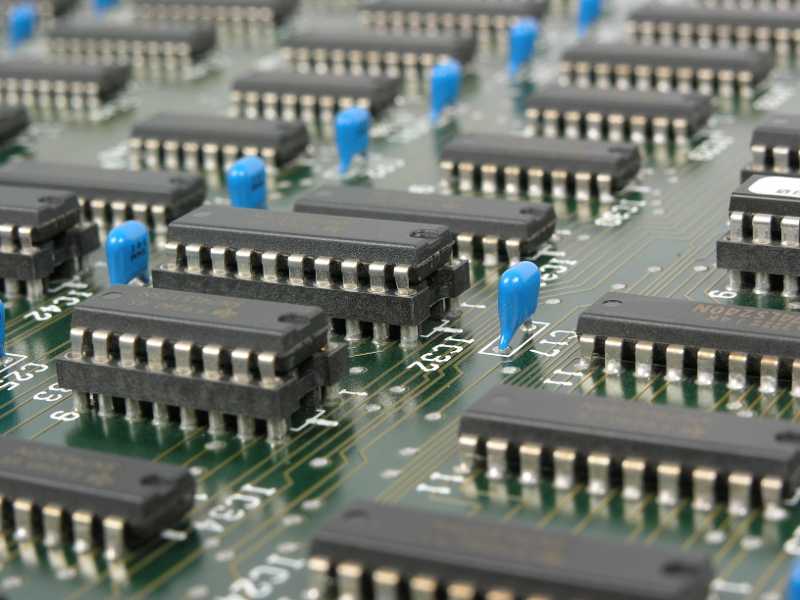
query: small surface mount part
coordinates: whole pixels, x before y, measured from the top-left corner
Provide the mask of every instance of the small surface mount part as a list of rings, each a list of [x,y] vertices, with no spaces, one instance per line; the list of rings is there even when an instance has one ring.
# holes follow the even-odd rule
[[[103,418],[122,414],[130,423],[148,419],[160,426],[177,419],[185,431],[205,424],[212,435],[234,430],[243,440],[266,433],[270,442],[280,442],[287,434],[289,418],[303,407],[316,407],[322,402],[326,389],[346,373],[346,346],[327,342],[327,319],[319,308],[133,286],[116,286],[80,304],[72,315],[71,350],[57,361],[59,384],[73,390],[76,412],[96,411]]]
[[[531,134],[550,138],[563,137],[572,139],[607,140],[613,142],[630,141],[639,144],[651,143],[661,145],[672,143],[684,146],[706,125],[713,112],[710,98],[696,93],[686,94],[647,91],[604,89],[586,89],[571,87],[549,86],[535,90],[526,101],[526,116]]]
[[[800,175],[800,115],[776,113],[768,115],[753,131],[750,145],[752,158],[750,165],[745,167],[742,172],[742,180],[754,174],[761,173]]]
[[[717,373],[726,374],[728,387],[734,390],[744,389],[750,375],[760,380],[759,390],[767,395],[791,382],[791,394],[800,397],[800,316],[780,310],[705,303],[683,300],[612,293],[604,296],[580,315],[577,330],[585,360],[599,355],[605,362],[605,372],[610,375],[617,375],[626,364],[634,364],[636,377],[647,378],[653,376],[653,365],[666,366],[666,381],[677,382],[686,378],[686,371],[696,371],[696,382],[700,387],[713,385]]]
[[[786,517],[785,503],[800,483],[800,426],[790,421],[768,418],[743,419],[735,414],[555,392],[499,384],[469,407],[460,420],[459,447],[465,469],[480,469],[491,480],[505,481],[511,475],[523,486],[536,486],[546,479],[558,490],[570,490],[576,485],[585,485],[589,495],[604,496],[614,487],[621,487],[623,499],[636,503],[652,492],[658,504],[671,507],[688,497],[694,510],[709,512],[719,503],[727,503],[729,514],[741,518],[760,505],[768,519],[780,520]]]
[[[85,219],[96,223],[101,232],[132,218],[147,224],[157,238],[165,235],[168,222],[202,204],[206,194],[206,185],[203,178],[183,173],[157,172],[144,173],[136,171],[103,169],[99,167],[32,161],[15,161],[0,168],[0,185],[68,190],[77,194]]]
[[[773,63],[769,55],[755,50],[726,48],[705,48],[701,51],[693,48],[628,45],[620,43],[599,43],[585,42],[567,49],[562,56],[560,71],[560,84],[582,87],[616,88],[622,90],[639,90],[676,91],[682,93],[698,92],[705,95],[716,95],[729,98],[739,97],[751,98],[772,69]]]
[[[503,273],[498,286],[498,298],[497,302],[500,334],[497,348],[502,352],[508,350],[518,329],[531,319],[537,309],[541,282],[541,275],[539,269],[535,263],[528,261],[522,261],[508,269]]]
[[[52,54],[67,60],[78,60],[115,64],[130,64],[137,70],[173,72],[191,70],[200,62],[207,58],[216,46],[216,31],[213,26],[205,24],[118,24],[107,22],[70,22],[57,24],[48,34],[48,46]]]
[[[169,21],[210,22],[234,33],[261,36],[267,31],[286,22],[294,13],[299,5],[299,0],[134,0],[134,10],[137,16],[143,19],[157,21]]]
[[[113,561],[123,559],[126,550],[158,536],[163,530],[178,526],[194,504],[195,481],[185,467],[63,446],[56,446],[14,438],[4,437],[0,440],[0,494],[4,501],[2,506],[3,524],[11,529],[18,544],[31,544],[40,539],[47,548],[56,549],[70,543],[75,554],[85,554],[102,544],[106,560]]]
[[[457,32],[470,35],[476,34],[481,40],[486,41],[497,38],[505,39],[509,28],[517,19],[544,17],[547,10],[547,2],[543,0],[521,0],[514,2],[487,2],[483,0],[366,0],[360,4],[360,14],[365,25],[386,32],[395,32],[406,31],[414,33],[424,32],[433,35],[443,32]]]
[[[260,118],[270,119],[301,120],[309,126],[331,126],[336,113],[347,108],[358,107],[369,110],[374,117],[378,117],[392,107],[401,90],[402,80],[396,77],[339,75],[306,73],[296,73],[288,71],[256,71],[241,76],[234,81],[231,99],[234,116],[253,119]]]
[[[414,194],[407,192],[353,187],[345,188],[323,187],[305,194],[296,199],[294,211],[340,216],[413,222],[422,222],[445,226],[457,236],[457,255],[463,260],[480,259],[488,267],[503,262],[516,262],[525,256],[531,256],[555,232],[556,218],[553,206],[542,203],[517,204],[498,199],[432,194]]]
[[[14,58],[0,62],[0,100],[5,104],[15,106],[20,105],[47,114],[75,113],[92,115],[97,113],[106,105],[117,99],[127,86],[131,78],[131,67],[124,65],[99,65],[47,62],[31,58]]]
[[[23,188],[0,185],[0,274],[6,299],[26,296],[32,300],[41,297],[46,282],[53,278],[70,276],[80,271],[85,257],[100,246],[97,226],[80,224],[80,208],[76,196],[70,192],[62,192],[33,188]]]
[[[30,123],[29,116],[26,109],[21,106],[2,106],[0,109],[0,144],[6,143],[12,140],[27,129]]]
[[[729,233],[717,242],[717,267],[729,270],[729,289],[738,290],[752,289],[756,294],[765,294],[774,291],[782,292],[786,297],[793,298],[800,292],[800,178],[774,175],[754,175],[739,186],[731,196],[729,212]]]
[[[399,333],[404,343],[416,344],[419,326],[431,318],[441,318],[452,300],[469,288],[469,264],[452,260],[456,237],[444,227],[438,225],[293,213],[285,213],[207,205],[170,224],[167,248],[173,253],[172,260],[153,271],[154,284],[159,287],[319,306],[332,318],[337,329],[344,327],[347,338],[353,342],[369,332],[370,323],[374,341],[384,342]]]
[[[710,561],[703,553],[672,551],[657,547],[603,540],[589,535],[579,536],[477,517],[466,517],[363,501],[351,504],[321,527],[314,536],[307,565],[310,589],[322,598],[341,597],[364,591],[364,597],[393,597],[407,589],[412,598],[579,598],[587,600],[622,598],[629,600],[706,600],[714,573]]]
[[[283,58],[301,72],[311,72],[360,75],[364,74],[402,77],[413,80],[425,75],[438,61],[453,58],[465,65],[471,62],[476,52],[476,41],[474,37],[457,34],[445,33],[432,37],[416,34],[392,34],[355,30],[308,31],[295,33],[282,42],[281,51]]]
[[[310,141],[308,132],[303,122],[295,122],[239,119],[216,116],[212,114],[161,113],[134,124],[129,142],[129,157],[133,169],[146,168],[158,171],[161,167],[191,171],[221,172],[226,170],[242,155],[260,156],[271,167],[281,167],[301,155]]]
[[[640,167],[639,149],[634,145],[557,139],[528,138],[501,134],[464,134],[456,137],[446,144],[441,153],[440,165],[443,188],[466,193],[477,190],[490,195],[500,191],[509,196],[526,196],[532,198],[552,197],[559,200],[573,197],[581,203],[598,197],[601,202],[612,202],[615,194],[635,177]]]
[[[767,52],[774,51],[778,56],[788,57],[793,55],[800,26],[800,11],[771,10],[734,8],[706,8],[701,6],[669,5],[651,3],[633,10],[627,17],[626,33],[631,41],[645,44],[678,45],[684,47],[700,47],[704,49],[712,46],[746,48],[750,47]]]

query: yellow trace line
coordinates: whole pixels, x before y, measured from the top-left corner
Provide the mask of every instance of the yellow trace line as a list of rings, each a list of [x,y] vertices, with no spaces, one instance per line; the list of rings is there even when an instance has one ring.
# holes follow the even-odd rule
[[[659,524],[644,540],[644,544],[650,544],[656,541],[663,531],[665,531],[667,527],[677,522],[680,514],[689,504],[689,499],[683,499],[666,514],[659,518]]]
[[[611,503],[618,495],[618,490],[614,489],[607,493],[597,505],[591,509],[591,511],[585,516],[583,520],[574,527],[572,531],[573,534],[580,534],[588,527],[595,517],[605,511]]]
[[[585,487],[583,484],[578,484],[571,490],[556,500],[557,502],[550,512],[540,519],[536,524],[537,527],[542,528],[551,523],[560,513],[562,508],[573,502],[575,498]]]
[[[708,531],[710,527],[723,510],[722,505],[717,505],[703,520],[701,524],[697,527],[695,531],[681,546],[682,550],[687,550],[700,540],[701,537]]]
[[[645,529],[647,525],[645,512],[650,503],[655,499],[655,494],[647,494],[640,502],[636,509],[637,517],[637,522],[627,536],[626,541],[631,541],[639,537],[639,536]]]
[[[753,510],[747,517],[737,524],[735,528],[728,537],[728,539],[724,545],[715,553],[714,557],[717,562],[721,562],[723,559],[745,534],[756,517],[760,515],[761,511],[759,510]]]

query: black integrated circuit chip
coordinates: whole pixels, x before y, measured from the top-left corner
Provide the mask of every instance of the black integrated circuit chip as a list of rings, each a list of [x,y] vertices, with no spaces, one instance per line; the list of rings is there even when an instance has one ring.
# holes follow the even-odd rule
[[[26,188],[0,185],[0,278],[6,298],[13,299],[23,295],[32,300],[41,298],[46,282],[54,278],[71,276],[82,268],[85,257],[100,245],[97,226],[81,224],[79,203],[74,193],[37,188]]]
[[[622,598],[629,600],[706,600],[714,574],[709,558],[702,553],[673,551],[657,547],[611,541],[592,536],[580,536],[476,517],[467,517],[362,501],[351,504],[321,527],[312,540],[310,557],[307,562],[312,590],[323,597],[330,593],[335,596],[395,597],[406,591],[413,598],[486,598],[494,600],[520,598],[579,598],[587,600]]]
[[[105,559],[112,561],[122,559],[126,549],[153,538],[166,529],[179,525],[194,504],[195,483],[187,468],[162,463],[63,446],[56,446],[3,436],[0,440],[0,495],[5,501],[0,508],[4,524],[12,524],[17,542],[31,542],[42,533],[44,545],[49,548],[64,546],[71,538],[73,550],[80,555],[89,552],[100,542],[105,548]]]
[[[366,73],[371,75],[380,74],[396,77],[402,76],[411,80],[422,76],[441,60],[453,57],[465,66],[472,61],[476,51],[475,37],[458,34],[443,33],[434,37],[416,34],[388,34],[357,29],[349,30],[333,30],[326,31],[300,31],[285,39],[281,45],[281,52],[285,60],[301,72],[311,72],[360,75]]]
[[[466,194],[478,189],[487,194],[494,194],[499,190],[510,196],[525,195],[534,199],[547,195],[560,200],[573,195],[578,201],[587,201],[596,197],[602,202],[611,202],[616,194],[637,175],[641,162],[638,147],[632,144],[595,142],[555,139],[527,138],[501,134],[462,134],[449,141],[442,149],[440,163],[443,186]]]
[[[667,381],[681,381],[689,370],[696,371],[696,383],[701,386],[712,385],[717,372],[727,373],[728,388],[743,389],[749,376],[760,377],[760,390],[769,394],[791,380],[794,390],[800,389],[800,316],[781,310],[697,302],[693,301],[615,293],[604,296],[580,315],[577,330],[585,358],[590,361],[596,354],[604,358],[606,373],[617,374],[626,363],[634,362],[637,376],[647,378],[651,377],[653,365],[665,365]]]
[[[7,105],[22,105],[28,108],[57,113],[97,113],[104,105],[117,99],[127,86],[131,78],[131,67],[126,65],[104,65],[49,62],[31,58],[14,58],[0,62],[0,100]]]
[[[523,486],[536,486],[543,480],[552,481],[556,489],[571,490],[575,484],[585,484],[590,495],[603,496],[619,485],[625,500],[638,501],[651,491],[660,505],[675,506],[682,497],[691,497],[693,510],[710,511],[719,502],[727,502],[729,512],[736,516],[747,515],[754,505],[764,505],[766,518],[778,521],[787,515],[783,504],[800,484],[800,426],[791,422],[766,418],[744,419],[734,414],[540,390],[504,385],[496,386],[469,407],[461,418],[459,440],[463,466],[470,471],[479,467],[490,479],[502,480],[513,474]]]
[[[710,98],[696,93],[683,94],[648,91],[605,89],[590,89],[556,86],[549,86],[537,89],[526,101],[526,117],[532,134],[551,138],[562,137],[573,139],[607,140],[613,142],[631,141],[638,144],[650,142],[663,145],[671,142],[685,146],[707,123],[713,112]]]
[[[717,266],[729,271],[729,288],[735,290],[751,289],[758,295],[777,290],[790,299],[800,294],[800,196],[800,178],[777,175],[754,175],[740,185],[731,196],[729,212],[729,231],[717,244]]]
[[[483,0],[366,0],[360,4],[360,14],[365,25],[381,31],[398,31],[423,32],[434,34],[444,31],[458,31],[469,35],[476,34],[482,38],[498,37],[504,39],[508,28],[518,19],[533,18],[540,19],[544,17],[548,8],[548,2],[544,0],[521,0],[513,2],[487,2]]]
[[[298,212],[325,214],[338,216],[429,223],[446,226],[457,237],[457,255],[464,260],[479,258],[488,266],[504,262],[518,262],[522,256],[531,256],[555,231],[556,215],[552,206],[545,204],[524,204],[510,203],[505,200],[434,194],[413,194],[406,192],[354,187],[345,188],[323,187],[303,195],[295,201],[294,210]]]
[[[453,260],[455,237],[446,227],[438,225],[245,209],[206,205],[172,222],[169,227],[167,248],[173,252],[173,260],[154,269],[153,278],[155,286],[217,294],[320,306],[333,320],[337,328],[344,326],[348,339],[355,340],[372,330],[373,340],[384,342],[399,333],[404,343],[417,344],[418,327],[432,317],[442,316],[451,301],[469,288],[469,263]]]
[[[751,164],[746,166],[742,172],[742,181],[754,174],[765,173],[796,175],[800,174],[800,116],[794,114],[774,113],[769,115],[757,125],[753,132],[751,140]]]
[[[769,54],[750,49],[718,48],[706,48],[700,51],[694,48],[629,45],[621,43],[604,43],[584,42],[566,50],[562,56],[560,71],[560,84],[586,87],[670,91],[683,93],[698,92],[705,95],[716,95],[728,98],[752,98],[757,88],[765,81],[773,66],[773,60]]]
[[[295,12],[300,4],[299,0],[135,0],[134,9],[138,17],[159,22],[168,21],[210,22],[224,28],[252,35],[262,35],[267,31],[286,22]]]
[[[271,166],[282,167],[302,154],[309,142],[308,131],[302,122],[239,119],[193,113],[160,113],[134,124],[129,141],[129,155],[133,169],[146,168],[157,170],[163,166],[169,169],[213,172],[225,170],[242,155],[253,155],[261,157]]]
[[[27,129],[30,123],[29,115],[24,107],[20,106],[0,106],[0,144],[4,144],[12,140]]]
[[[647,44],[675,44],[684,47],[695,46],[705,48],[712,46],[744,48],[748,47],[767,52],[772,51],[779,56],[787,57],[793,55],[796,42],[796,31],[800,30],[800,10],[764,10],[760,8],[709,8],[701,6],[672,5],[656,3],[650,3],[633,10],[626,18],[626,33],[631,41]]]
[[[213,435],[232,429],[245,440],[265,431],[270,442],[277,443],[287,435],[288,419],[304,406],[315,407],[322,401],[327,387],[332,385],[346,372],[346,347],[327,342],[328,321],[319,308],[154,288],[116,286],[89,299],[76,307],[72,317],[72,350],[57,361],[59,384],[74,390],[76,412],[95,410],[104,418],[123,413],[128,420],[135,422],[147,417],[159,426],[177,418],[182,428],[191,430],[205,423]]]
[[[204,178],[188,174],[162,171],[158,172],[147,172],[105,169],[97,167],[60,163],[32,161],[14,161],[0,168],[0,185],[68,190],[77,194],[84,218],[95,222],[102,232],[129,219],[135,219],[147,224],[159,238],[165,236],[167,223],[202,204],[206,194],[206,184]]]
[[[105,22],[69,22],[56,24],[48,34],[48,45],[51,53],[66,59],[80,59],[115,64],[130,64],[134,67],[170,71],[178,71],[190,69],[203,60],[216,48],[216,31],[213,26],[204,24],[177,24],[163,23],[144,25],[120,24]]]
[[[361,76],[302,73],[279,70],[275,71],[255,71],[241,76],[234,81],[231,96],[233,112],[237,117],[293,120],[300,119],[308,125],[332,125],[337,111],[356,106],[368,110],[377,118],[393,105],[401,90],[402,79],[395,77],[359,75]]]

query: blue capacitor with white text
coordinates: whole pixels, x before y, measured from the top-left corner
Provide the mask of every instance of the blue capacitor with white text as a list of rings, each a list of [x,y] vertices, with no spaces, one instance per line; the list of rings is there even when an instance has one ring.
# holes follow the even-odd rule
[[[226,178],[229,197],[231,205],[238,208],[267,208],[267,187],[266,166],[263,160],[254,156],[247,156],[236,161],[228,170]]]
[[[149,234],[146,226],[139,221],[127,221],[115,227],[109,232],[106,242],[106,250],[109,278],[111,285],[125,285],[137,280],[143,283],[149,283]]]
[[[523,261],[511,267],[502,274],[498,288],[498,311],[500,327],[500,339],[498,345],[498,350],[505,351],[510,347],[511,342],[519,327],[531,318],[537,309],[541,282],[541,276],[538,266],[534,263],[527,261]]]
[[[337,114],[335,123],[336,139],[336,144],[340,160],[339,171],[342,175],[349,171],[353,160],[357,155],[366,155],[369,144],[369,131],[371,123],[371,117],[370,112],[362,108],[355,107],[344,110]]]

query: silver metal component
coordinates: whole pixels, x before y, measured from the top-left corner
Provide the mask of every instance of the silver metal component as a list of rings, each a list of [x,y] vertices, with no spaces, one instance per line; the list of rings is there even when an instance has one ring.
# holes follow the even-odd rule
[[[399,572],[393,569],[379,568],[373,571],[371,577],[375,600],[399,600],[400,596],[400,586],[402,582],[402,578]]]
[[[754,244],[769,244],[772,240],[772,219],[771,215],[765,214],[755,214],[752,218],[752,239]]]
[[[728,357],[728,369],[729,373],[728,382],[728,388],[735,390],[743,390],[746,384],[747,368],[747,354],[731,352]]]
[[[47,504],[42,507],[42,521],[44,533],[43,543],[48,548],[56,548],[62,546],[65,538],[65,513],[61,507],[53,504]]]
[[[88,512],[79,510],[72,513],[72,528],[74,541],[73,548],[76,554],[84,554],[90,551],[93,545],[93,515]]]
[[[779,361],[778,357],[766,356],[761,358],[760,365],[760,382],[759,391],[763,394],[774,394],[777,390],[778,383]]]
[[[662,463],[657,466],[657,476],[658,494],[657,498],[658,504],[666,506],[673,506],[677,504],[680,493],[680,481],[681,469],[679,465],[672,463]]]
[[[32,541],[36,537],[36,532],[34,526],[34,505],[32,501],[23,498],[19,498],[13,501],[13,513],[15,530],[14,531],[14,539],[18,542]]]
[[[739,517],[746,516],[750,508],[750,501],[753,482],[752,474],[740,472],[733,472],[728,477],[728,511],[732,516]]]
[[[329,560],[320,556],[310,556],[306,563],[306,567],[309,575],[309,588],[317,592],[317,597],[321,598],[325,597],[330,586],[330,574],[332,566]]]
[[[121,559],[124,555],[125,544],[124,537],[125,521],[119,518],[112,516],[108,516],[103,519],[102,523],[104,546],[104,555],[106,559],[111,562]]]
[[[286,439],[288,432],[288,423],[286,419],[279,418],[267,419],[267,441],[271,444],[278,444],[282,442]]]
[[[666,349],[666,365],[667,369],[666,374],[666,380],[669,382],[680,382],[683,378],[684,360],[685,352],[684,347],[679,345],[668,345]]]
[[[610,456],[602,454],[591,454],[587,457],[588,473],[588,494],[596,496],[603,496],[608,494],[611,463]]]
[[[623,460],[621,465],[623,478],[623,499],[630,501],[638,501],[642,498],[644,487],[644,477],[646,469],[646,465],[645,461],[635,458],[629,458]]]
[[[541,473],[542,447],[529,443],[522,443],[519,448],[520,474],[519,481],[524,486],[537,486],[540,480]]]
[[[186,432],[188,432],[196,430],[198,426],[196,413],[194,409],[182,406],[179,407],[180,417],[180,429]]]
[[[692,471],[692,493],[693,497],[692,506],[694,510],[707,512],[713,508],[715,499],[715,486],[717,478],[717,472],[711,469],[701,468],[697,468]]]
[[[339,598],[345,597],[354,600],[361,600],[362,596],[363,582],[365,574],[363,566],[358,563],[349,561],[340,563],[336,565],[335,570],[338,594]]]
[[[715,375],[716,355],[716,351],[712,349],[700,348],[697,354],[697,384],[701,386],[707,386],[713,384]]]
[[[621,372],[622,366],[622,356],[624,344],[623,339],[611,337],[605,340],[605,372],[609,375],[617,375]]]
[[[173,344],[173,350],[175,363],[174,374],[181,376],[192,376],[193,374],[192,352],[193,344],[189,341],[178,341]]]
[[[635,377],[642,379],[649,379],[652,374],[653,357],[654,345],[650,342],[637,342],[635,346]]]
[[[508,457],[509,445],[507,440],[501,439],[493,438],[486,441],[486,445],[487,479],[494,480],[501,480],[505,478],[508,465]]]
[[[553,486],[557,490],[565,491],[571,489],[575,482],[575,466],[577,455],[573,449],[559,448],[553,452],[554,474]]]
[[[764,515],[766,520],[771,521],[777,521],[782,520],[787,517],[787,512],[783,505],[783,492],[784,484],[778,477],[763,477],[760,483],[760,487],[762,503],[764,507]]]
[[[459,454],[461,459],[461,468],[466,472],[471,472],[475,465],[480,440],[477,436],[469,434],[463,434],[459,436],[458,441]]]
[[[438,583],[434,578],[428,576],[416,575],[409,580],[409,584],[410,600],[436,600],[437,595]]]

